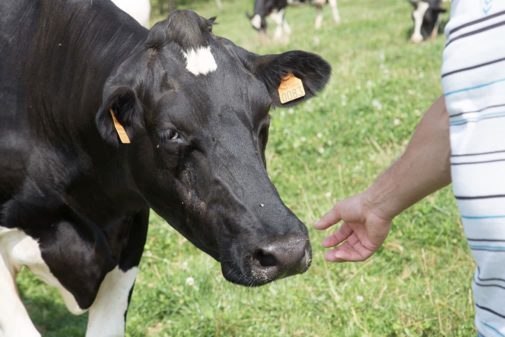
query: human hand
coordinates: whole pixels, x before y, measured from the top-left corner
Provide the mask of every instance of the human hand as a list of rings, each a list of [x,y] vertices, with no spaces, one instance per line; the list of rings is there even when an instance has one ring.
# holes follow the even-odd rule
[[[334,248],[326,252],[325,259],[332,262],[359,261],[363,261],[367,259],[381,246],[388,234],[391,227],[392,219],[384,215],[378,210],[374,210],[367,202],[365,194],[363,193],[339,202],[324,216],[315,224],[315,228],[319,230],[324,230],[343,220],[343,222],[338,230],[324,239],[323,246],[327,248]]]

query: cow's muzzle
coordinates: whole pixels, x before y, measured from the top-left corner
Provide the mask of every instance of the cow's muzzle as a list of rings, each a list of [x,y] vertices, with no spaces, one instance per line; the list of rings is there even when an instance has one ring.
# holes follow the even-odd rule
[[[310,243],[306,235],[286,235],[274,239],[270,239],[256,245],[245,254],[240,268],[228,268],[224,265],[222,266],[225,278],[234,283],[250,286],[260,286],[278,279],[297,274],[303,273],[309,268],[312,258]]]

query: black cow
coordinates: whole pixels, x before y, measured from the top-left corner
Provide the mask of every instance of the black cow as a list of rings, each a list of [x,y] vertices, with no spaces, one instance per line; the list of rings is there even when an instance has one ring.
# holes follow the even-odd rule
[[[340,16],[337,4],[337,0],[255,0],[254,5],[254,10],[253,14],[247,14],[253,28],[260,32],[265,33],[267,29],[267,17],[271,17],[277,26],[273,36],[277,39],[281,38],[285,35],[288,35],[292,32],[285,18],[285,11],[288,5],[292,5],[308,3],[316,7],[318,13],[315,22],[315,28],[318,29],[322,26],[323,20],[323,16],[322,7],[328,2],[332,10],[333,19],[336,24],[340,23]]]
[[[175,11],[148,31],[107,0],[1,0],[0,8],[0,333],[4,337],[40,337],[30,320],[16,291],[15,276],[21,266],[26,266],[47,283],[58,288],[68,307],[74,314],[89,310],[87,337],[124,335],[125,314],[146,238],[149,212],[151,207],[196,246],[219,261],[225,278],[237,284],[256,286],[306,270],[312,260],[306,228],[283,203],[267,175],[264,152],[268,137],[269,111],[272,106],[291,105],[312,97],[327,83],[331,66],[317,55],[299,51],[262,56],[247,51],[212,33],[213,19],[207,20],[190,11]],[[294,91],[277,90],[288,78]]]
[[[440,14],[446,11],[442,6],[442,0],[409,0],[413,7],[412,15],[412,19],[414,22],[414,28],[411,37],[411,41],[415,43],[419,43],[429,38],[435,39],[437,37],[440,24]]]

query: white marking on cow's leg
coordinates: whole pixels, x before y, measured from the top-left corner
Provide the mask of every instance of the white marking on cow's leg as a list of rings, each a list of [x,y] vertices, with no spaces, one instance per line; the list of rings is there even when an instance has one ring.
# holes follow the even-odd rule
[[[78,315],[83,313],[86,311],[79,307],[73,295],[66,289],[65,289],[52,273],[42,257],[39,245],[36,240],[35,240],[20,230],[14,229],[9,231],[6,241],[7,243],[9,257],[13,263],[18,269],[22,266],[26,266],[37,276],[44,282],[49,285],[57,288],[64,301],[67,308],[72,314]]]
[[[282,11],[279,11],[279,16],[278,20],[279,20],[281,27],[282,25],[282,30],[284,34],[289,35],[291,34],[291,29],[286,19],[284,10],[280,10]]]
[[[323,10],[321,6],[317,6],[316,10],[317,12],[317,14],[315,22],[315,29],[319,29],[322,27],[323,19]]]
[[[279,10],[281,11],[274,11],[270,16],[272,19],[277,25],[276,29],[274,33],[274,38],[277,39],[281,39],[283,36],[285,31],[284,26],[285,22],[284,15],[284,10]],[[289,31],[290,33],[290,28]]]
[[[341,18],[339,12],[337,0],[329,0],[329,4],[331,8],[332,12],[333,19],[336,24],[338,24],[341,22]]]
[[[291,29],[286,19],[284,17],[283,24],[283,29],[285,34],[290,35],[291,33]]]
[[[414,25],[414,29],[413,33],[411,37],[411,41],[415,43],[419,43],[423,41],[423,38],[421,32],[422,23],[426,12],[429,8],[429,4],[426,2],[422,1],[417,4],[417,8],[416,9],[413,13]]]
[[[261,27],[261,18],[259,14],[255,14],[251,20],[251,24],[255,29],[259,30]]]
[[[10,236],[11,230],[0,227],[0,314],[0,337],[40,337],[40,333],[35,328],[21,300],[18,295],[15,282],[16,268],[9,258],[8,249],[11,244],[8,241]]]
[[[125,272],[122,271],[117,267],[107,274],[101,285],[97,296],[93,304],[89,310],[89,316],[86,337],[123,337],[125,332],[125,314],[128,307],[128,300],[129,294],[133,286],[138,270],[139,269],[135,267]]]
[[[217,64],[211,51],[210,46],[205,47],[200,47],[196,49],[191,49],[188,51],[182,53],[186,59],[186,69],[195,75],[206,75],[209,73],[217,70]]]

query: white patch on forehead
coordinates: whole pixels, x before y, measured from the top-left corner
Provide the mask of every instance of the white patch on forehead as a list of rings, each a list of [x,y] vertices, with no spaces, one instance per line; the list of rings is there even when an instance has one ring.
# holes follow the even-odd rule
[[[183,54],[186,59],[186,69],[190,72],[197,76],[200,75],[206,75],[217,70],[217,64],[215,60],[211,51],[210,46],[205,47],[200,47],[196,49],[191,49]]]
[[[259,14],[256,14],[251,20],[251,25],[255,28],[259,30],[261,27],[261,18]]]
[[[34,274],[47,284],[58,289],[68,310],[72,313],[77,315],[85,312],[85,310],[81,309],[74,297],[58,280],[52,273],[42,257],[38,242],[30,236],[29,236],[22,231],[17,229],[9,229],[0,227],[0,246],[6,259],[9,263],[11,268],[18,270],[23,266],[27,266]]]

